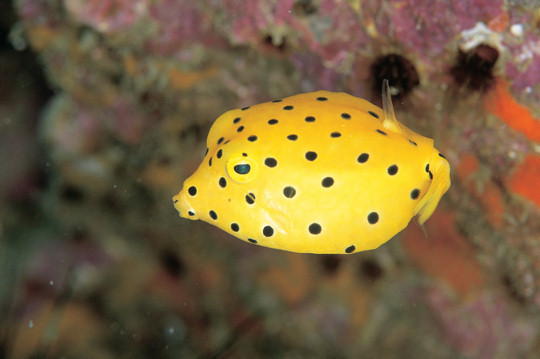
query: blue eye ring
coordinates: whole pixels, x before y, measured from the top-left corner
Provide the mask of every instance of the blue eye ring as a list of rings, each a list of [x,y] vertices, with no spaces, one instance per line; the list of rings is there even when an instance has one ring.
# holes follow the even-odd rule
[[[251,167],[249,164],[243,163],[242,164],[238,164],[234,166],[234,171],[239,174],[244,175],[249,173],[251,169]]]

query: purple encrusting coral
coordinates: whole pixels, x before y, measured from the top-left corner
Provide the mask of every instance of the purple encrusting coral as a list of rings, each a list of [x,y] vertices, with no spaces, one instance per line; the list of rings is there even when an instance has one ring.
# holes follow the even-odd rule
[[[215,10],[222,13],[224,33],[235,44],[242,44],[261,45],[266,38],[275,46],[292,47],[316,53],[329,68],[341,66],[347,59],[350,61],[355,54],[367,45],[368,41],[364,28],[360,25],[356,14],[347,2],[327,0],[323,0],[318,7],[316,14],[300,14],[301,10],[293,11],[298,1],[290,0],[275,2],[247,2],[239,0],[228,0],[214,4]]]
[[[434,312],[445,333],[445,339],[458,349],[463,355],[480,359],[486,359],[500,357],[513,357],[517,358],[524,357],[530,349],[532,339],[535,334],[534,324],[525,320],[516,320],[511,312],[509,305],[503,298],[494,294],[481,293],[477,297],[468,299],[465,303],[454,303],[445,292],[439,289],[431,289],[427,295],[428,303]]]
[[[540,356],[540,271],[538,245],[540,216],[536,200],[514,192],[510,184],[518,172],[535,182],[540,176],[522,164],[537,163],[538,146],[525,128],[509,125],[488,105],[491,94],[505,94],[504,103],[515,103],[529,111],[532,122],[540,117],[540,39],[538,33],[538,11],[533,2],[474,0],[366,0],[134,0],[15,0],[17,19],[9,36],[18,49],[32,47],[56,93],[37,116],[36,88],[20,66],[2,62],[0,92],[0,169],[5,170],[0,176],[0,253],[6,253],[9,268],[0,264],[1,296],[10,299],[0,305],[6,354],[12,357],[317,357],[487,358],[496,357],[529,358]],[[427,225],[428,241],[410,231],[374,251],[347,256],[315,256],[285,253],[242,243],[207,225],[177,219],[170,198],[201,161],[210,124],[225,110],[320,89],[349,92],[378,104],[381,78],[390,78],[398,119],[434,140],[452,166],[452,187]],[[436,228],[452,228],[439,234]]]
[[[503,11],[503,1],[495,1],[485,0],[471,1],[461,0],[449,2],[444,0],[404,2],[397,0],[388,1],[388,6],[381,7],[382,14],[378,24],[383,36],[395,39],[417,53],[426,60],[441,56],[448,44],[452,42],[461,31],[474,27],[476,23],[481,22],[486,23]]]
[[[517,91],[525,91],[529,93],[534,91],[538,93],[537,87],[540,82],[540,38],[530,33],[520,36],[522,38],[517,41],[513,41],[507,44],[510,53],[514,61],[508,62],[505,70],[508,77],[513,79],[513,83],[512,87]],[[524,23],[530,23],[530,21]]]
[[[68,11],[75,20],[88,25],[96,29],[101,32],[115,32],[128,29],[134,25],[146,12],[149,5],[149,0],[113,0],[109,1],[95,0],[71,0],[64,3]]]
[[[185,46],[195,45],[211,47],[221,47],[225,45],[222,39],[216,34],[212,28],[212,20],[207,11],[204,2],[191,1],[184,1],[165,0],[157,2],[151,2],[148,7],[148,15],[150,22],[156,28],[152,30],[152,37],[147,40],[146,47],[150,53],[166,56],[174,56],[175,53],[182,50]]]

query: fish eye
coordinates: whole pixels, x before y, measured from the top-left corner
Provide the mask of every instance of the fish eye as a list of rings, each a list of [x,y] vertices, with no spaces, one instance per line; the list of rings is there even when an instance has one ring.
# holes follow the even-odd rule
[[[239,174],[244,175],[249,173],[251,169],[251,166],[248,164],[238,164],[234,166],[234,171]]]
[[[232,155],[227,159],[226,169],[228,176],[234,181],[238,183],[246,183],[252,181],[256,176],[258,172],[259,165],[255,158],[246,155],[245,153],[240,152]]]

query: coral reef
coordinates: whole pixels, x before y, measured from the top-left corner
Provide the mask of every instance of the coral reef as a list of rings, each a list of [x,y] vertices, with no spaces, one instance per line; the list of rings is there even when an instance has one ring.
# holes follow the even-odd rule
[[[540,205],[540,12],[534,1],[354,0],[135,0],[15,0],[11,10],[0,4],[0,25],[10,34],[0,53],[0,320],[0,356],[13,357],[271,357],[530,358],[540,356]],[[433,138],[452,166],[452,186],[424,230],[414,225],[377,250],[348,256],[321,256],[293,254],[247,245],[208,225],[179,219],[170,200],[201,160],[210,123],[226,110],[316,89],[348,92],[380,104],[380,79],[390,78],[398,118],[410,127]],[[51,90],[46,86],[32,55],[38,57]]]

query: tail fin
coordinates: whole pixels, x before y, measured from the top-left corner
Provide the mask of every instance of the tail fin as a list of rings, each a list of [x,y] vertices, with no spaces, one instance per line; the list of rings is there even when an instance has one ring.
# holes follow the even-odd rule
[[[451,183],[450,178],[450,167],[447,160],[441,156],[437,150],[435,150],[430,159],[429,164],[430,172],[434,175],[430,186],[426,194],[422,198],[415,208],[414,213],[419,216],[418,222],[422,225],[430,217],[436,208],[441,198],[449,188]]]

